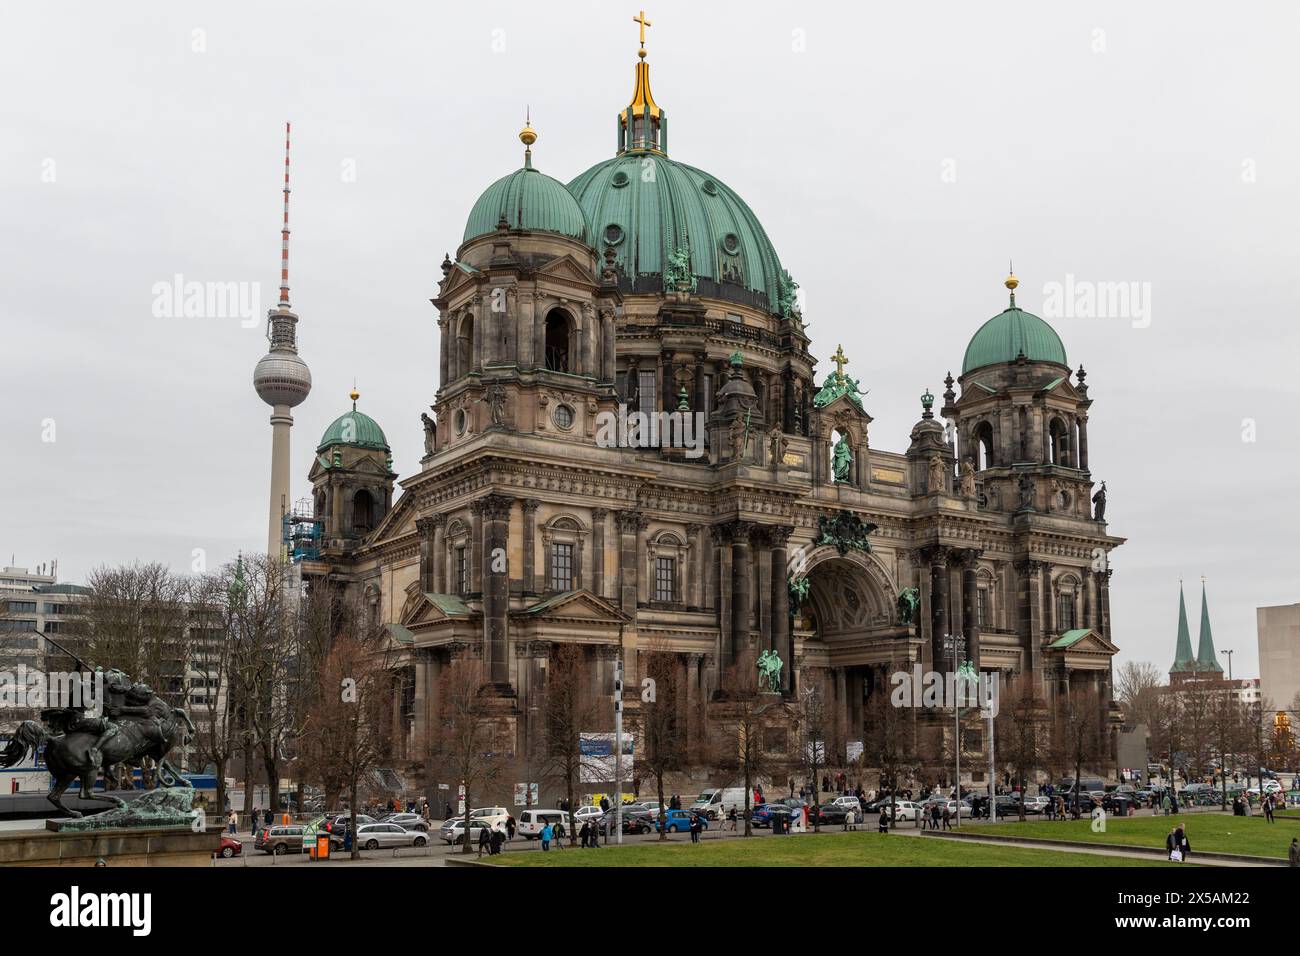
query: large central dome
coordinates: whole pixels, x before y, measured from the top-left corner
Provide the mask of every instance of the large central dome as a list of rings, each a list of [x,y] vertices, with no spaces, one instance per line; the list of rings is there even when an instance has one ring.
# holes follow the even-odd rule
[[[607,244],[615,250],[617,267],[633,282],[635,291],[658,291],[661,287],[658,278],[647,284],[644,276],[660,277],[671,256],[679,250],[689,250],[692,271],[705,283],[715,283],[717,288],[700,290],[728,297],[725,292],[744,290],[750,295],[738,296],[766,309],[776,308],[781,269],[777,254],[753,211],[732,189],[710,174],[670,159],[658,150],[633,150],[597,164],[567,184],[583,210],[596,248],[602,252]]]

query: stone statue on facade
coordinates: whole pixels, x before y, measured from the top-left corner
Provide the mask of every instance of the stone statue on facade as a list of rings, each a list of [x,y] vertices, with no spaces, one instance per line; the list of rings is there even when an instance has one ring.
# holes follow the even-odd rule
[[[781,688],[781,672],[783,664],[779,656],[771,649],[763,651],[758,658],[756,664],[760,675],[759,680],[760,690],[765,689],[773,693],[779,693]]]
[[[897,597],[897,607],[900,624],[909,625],[916,623],[920,600],[920,594],[918,589],[914,587],[908,587],[901,590]]]
[[[1020,497],[1020,510],[1033,510],[1034,506],[1034,484],[1031,478],[1026,475],[1021,475],[1018,485]]]
[[[433,455],[436,445],[436,435],[437,425],[435,420],[426,412],[421,415],[424,431],[424,446],[426,455]]]
[[[929,459],[928,488],[929,492],[937,492],[942,493],[945,489],[944,465],[941,455],[935,454]]]
[[[963,462],[961,474],[961,492],[963,496],[968,499],[973,498],[976,492],[976,481],[974,465],[971,459],[969,457]]]
[[[1094,520],[1099,521],[1104,521],[1105,515],[1107,494],[1106,489],[1106,483],[1103,481],[1092,499],[1094,506]]]
[[[842,436],[838,442],[834,445],[832,457],[832,469],[834,480],[838,482],[846,482],[850,480],[851,468],[853,457],[847,436]]]
[[[769,431],[769,453],[771,465],[776,466],[783,462],[789,443],[779,425]]]

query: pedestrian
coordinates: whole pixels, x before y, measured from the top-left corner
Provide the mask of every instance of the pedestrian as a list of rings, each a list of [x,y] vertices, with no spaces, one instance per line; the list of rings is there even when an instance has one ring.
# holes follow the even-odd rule
[[[878,821],[878,832],[883,835],[888,833],[889,825],[889,821],[886,809],[883,805],[880,810]]]
[[[846,817],[846,830],[857,831],[857,814],[854,810],[850,810]]]
[[[607,813],[610,808],[610,803],[607,797],[602,796],[599,805],[603,813]]]
[[[731,831],[736,831],[738,818],[736,808],[734,807],[729,809],[727,817],[728,821],[728,829]]]
[[[542,829],[539,835],[543,852],[549,851],[551,842],[553,835],[553,828],[548,822]]]
[[[565,827],[562,819],[556,822],[553,829],[556,850],[563,849],[563,841],[566,834]]]
[[[516,830],[516,823],[513,816],[508,816],[506,821],[507,839],[513,840]],[[427,812],[426,814],[426,820],[427,818]]]
[[[940,829],[940,821],[941,813],[947,811],[942,811],[939,803],[935,803],[931,805],[930,813],[931,819],[931,829],[936,831]]]
[[[580,844],[584,849],[589,847],[590,833],[590,824],[588,821],[584,820],[579,832]]]
[[[443,819],[446,820],[451,819],[452,813],[449,801],[444,801],[444,812]]]
[[[479,829],[478,849],[478,856],[481,858],[485,849],[490,850],[490,836],[489,828],[485,826]]]
[[[942,810],[942,822],[944,830],[951,830],[951,812],[946,803],[945,804]]]
[[[260,810],[255,804],[250,815],[250,832],[256,834],[260,817]]]
[[[231,835],[235,835],[237,832],[237,813],[232,809],[228,818],[228,830]]]
[[[1161,803],[1163,810],[1165,816],[1169,815],[1171,811],[1171,801],[1168,792],[1164,793]]]
[[[692,843],[699,843],[700,839],[700,823],[698,815],[692,815],[689,829]]]
[[[493,828],[490,839],[489,850],[489,855],[500,855],[502,846],[505,841],[505,835],[503,830],[499,828]]]
[[[1265,797],[1263,805],[1266,822],[1274,823],[1274,811],[1272,795],[1270,794]]]
[[[1300,867],[1300,841],[1294,836],[1290,845],[1288,855],[1290,867]]]

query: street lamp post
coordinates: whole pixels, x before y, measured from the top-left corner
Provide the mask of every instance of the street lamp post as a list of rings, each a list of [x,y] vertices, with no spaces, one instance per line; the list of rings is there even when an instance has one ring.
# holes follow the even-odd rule
[[[955,825],[958,829],[960,825],[961,796],[960,787],[960,709],[957,697],[958,673],[957,660],[959,653],[965,653],[965,640],[959,635],[945,634],[943,640],[944,648],[950,651],[952,662],[953,688],[955,776],[954,793],[956,806]]]
[[[622,743],[622,701],[623,679],[623,661],[621,655],[615,662],[614,697],[615,737],[615,810],[614,819],[616,844],[622,844],[621,815],[621,807],[622,767],[621,763]]]
[[[1234,649],[1225,649],[1220,651],[1220,653],[1227,656],[1228,660],[1228,680],[1232,681],[1232,656],[1234,652]]]

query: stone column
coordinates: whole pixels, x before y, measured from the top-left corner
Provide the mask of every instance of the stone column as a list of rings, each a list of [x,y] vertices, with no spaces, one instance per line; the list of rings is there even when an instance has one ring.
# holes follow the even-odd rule
[[[684,569],[686,575],[685,602],[688,610],[698,610],[701,606],[701,588],[704,577],[703,570],[704,566],[701,548],[701,537],[702,525],[693,523],[686,526],[688,548],[686,557],[687,567],[678,571],[680,575]]]
[[[601,326],[602,362],[602,374],[600,379],[601,383],[613,383],[616,378],[616,330],[613,310],[609,308],[600,309]]]
[[[787,526],[774,526],[769,529],[771,549],[771,634],[772,646],[782,661],[781,680],[782,694],[791,694],[794,650],[789,608],[789,595],[786,568],[788,558],[787,549],[788,539],[794,528]]]
[[[932,653],[936,671],[951,666],[952,654],[944,648],[944,636],[949,633],[949,623],[948,602],[949,598],[948,577],[948,561],[950,550],[947,546],[935,545],[924,549],[925,557],[929,561],[931,581],[930,592],[931,615]]]
[[[1109,582],[1113,569],[1107,569],[1098,573],[1098,579],[1100,587],[1100,594],[1099,605],[1100,617],[1099,628],[1103,636],[1109,641],[1111,640],[1111,621],[1109,599]]]
[[[470,593],[482,593],[482,568],[484,551],[483,544],[483,515],[484,499],[477,499],[469,504],[471,515],[470,550],[469,558],[470,564]]]
[[[1080,415],[1078,419],[1078,467],[1084,471],[1088,471],[1088,450],[1087,431],[1088,415]]]
[[[697,653],[686,654],[686,679],[685,696],[687,704],[687,714],[686,731],[688,755],[693,754],[698,747],[701,734],[701,698],[700,669],[704,655]]]
[[[595,508],[591,510],[592,522],[592,568],[591,591],[601,598],[605,597],[604,575],[605,571],[605,529],[608,510],[604,508]]]
[[[427,590],[433,593],[446,593],[445,580],[445,568],[446,546],[445,540],[446,524],[446,514],[436,514],[429,519],[433,524],[433,533],[431,563],[431,576],[429,580]]]
[[[509,569],[493,570],[493,554],[498,549],[507,550],[509,545],[509,520],[513,499],[506,495],[491,494],[482,499],[482,512],[486,523],[482,573],[485,581],[483,606],[484,632],[484,645],[488,666],[488,678],[494,684],[507,685],[509,681],[508,662],[506,655],[509,595]]]
[[[1015,563],[1017,579],[1017,603],[1019,611],[1019,628],[1022,638],[1027,644],[1029,669],[1035,680],[1042,680],[1042,659],[1043,627],[1041,601],[1041,574],[1044,563],[1034,560],[1023,560]]]
[[[516,301],[516,338],[519,366],[526,369],[535,367],[537,359],[534,349],[535,345],[534,327],[535,323],[535,296],[532,292],[519,291]]]
[[[619,603],[621,610],[635,618],[637,606],[638,584],[638,545],[639,531],[647,521],[639,512],[628,510],[616,512],[619,535]]]
[[[530,498],[521,500],[523,516],[523,561],[522,588],[525,593],[536,593],[535,569],[536,527],[536,514],[539,503],[536,499]]]
[[[421,590],[427,592],[436,592],[434,572],[434,567],[436,551],[434,539],[435,535],[435,526],[433,520],[427,517],[417,518],[415,523],[419,541],[419,580]]]
[[[441,312],[437,321],[439,332],[439,387],[445,386],[449,380],[449,370],[450,347],[448,330],[450,324],[445,312]]]
[[[409,759],[423,762],[429,751],[429,726],[428,693],[430,682],[429,649],[413,649],[412,653],[415,674],[414,691],[413,735],[414,741],[412,752],[407,755]]]
[[[774,650],[771,608],[772,586],[771,546],[767,527],[756,527],[751,540],[751,553],[753,561],[751,572],[751,579],[755,588],[754,599],[755,623],[759,633],[758,642],[758,651]]]
[[[723,662],[724,667],[732,665],[749,647],[749,637],[752,620],[752,600],[749,538],[754,526],[750,522],[736,521],[730,525],[732,550],[731,611],[731,639]]]
[[[641,516],[638,526],[636,538],[636,553],[635,557],[636,565],[638,604],[648,604],[650,600],[651,574],[648,568],[647,560],[648,548],[648,519]]]
[[[958,553],[962,575],[962,613],[963,621],[962,628],[967,647],[967,656],[978,673],[980,666],[980,655],[979,651],[980,629],[978,610],[977,577],[978,561],[983,549],[964,549]]]
[[[794,370],[788,365],[782,373],[783,398],[782,417],[782,428],[784,432],[791,433],[795,431],[794,425],[796,405],[796,400],[794,378]]]

